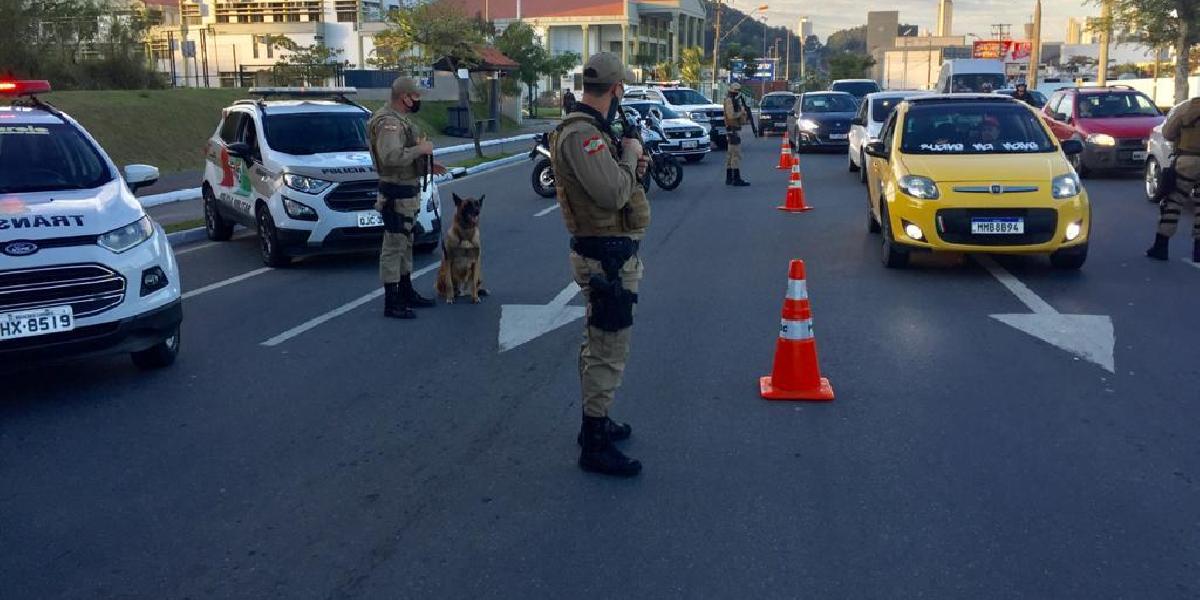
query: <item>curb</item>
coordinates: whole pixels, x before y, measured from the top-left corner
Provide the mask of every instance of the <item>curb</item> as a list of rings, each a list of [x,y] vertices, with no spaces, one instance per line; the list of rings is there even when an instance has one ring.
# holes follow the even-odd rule
[[[168,241],[173,248],[184,245],[190,244],[207,238],[206,230],[203,226],[198,228],[190,229],[167,234]]]

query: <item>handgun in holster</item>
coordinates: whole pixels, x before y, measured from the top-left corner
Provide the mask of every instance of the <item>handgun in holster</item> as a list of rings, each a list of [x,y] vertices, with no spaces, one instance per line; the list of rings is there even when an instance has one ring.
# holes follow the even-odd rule
[[[583,257],[599,261],[604,275],[594,274],[589,278],[589,302],[592,307],[588,325],[607,332],[618,332],[633,326],[633,306],[638,302],[638,294],[630,291],[624,287],[620,272],[625,263],[636,254],[638,243],[632,239],[620,237],[611,238],[575,238],[572,242],[572,249]]]
[[[384,196],[385,200],[380,212],[384,223],[385,232],[396,234],[411,235],[415,221],[413,217],[402,214],[396,211],[396,202],[402,199],[414,197],[418,194],[416,186],[379,181],[379,193]]]

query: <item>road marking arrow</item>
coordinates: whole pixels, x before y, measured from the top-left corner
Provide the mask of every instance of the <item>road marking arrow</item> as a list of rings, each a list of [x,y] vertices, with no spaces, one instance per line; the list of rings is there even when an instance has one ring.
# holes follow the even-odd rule
[[[571,282],[555,298],[545,305],[503,305],[501,315],[498,339],[500,353],[508,351],[560,327],[585,316],[586,308],[567,305],[581,290],[575,282]]]
[[[1115,336],[1111,318],[1106,315],[1069,315],[1061,314],[1013,275],[1006,271],[989,256],[975,256],[976,260],[983,266],[1003,285],[1031,310],[1034,314],[1007,314],[989,315],[995,319],[1079,357],[1094,363],[1111,372],[1115,372],[1114,350]]]

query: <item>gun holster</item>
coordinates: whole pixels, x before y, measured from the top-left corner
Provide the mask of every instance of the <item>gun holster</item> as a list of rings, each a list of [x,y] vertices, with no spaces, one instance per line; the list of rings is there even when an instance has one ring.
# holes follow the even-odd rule
[[[727,133],[728,143],[730,144],[737,145],[741,145],[741,140],[740,133],[736,131],[730,131]]]
[[[572,238],[572,248],[577,254],[600,262],[604,275],[594,274],[589,279],[589,301],[591,312],[588,325],[607,332],[618,332],[633,326],[633,308],[638,300],[638,295],[625,288],[620,276],[620,272],[625,263],[637,253],[638,242],[629,238],[619,237]]]
[[[402,214],[396,211],[396,202],[401,199],[416,197],[419,192],[416,186],[398,184],[380,181],[379,186],[379,193],[384,196],[385,200],[381,213],[384,224],[385,232],[396,234],[411,235],[415,221],[413,217]]]

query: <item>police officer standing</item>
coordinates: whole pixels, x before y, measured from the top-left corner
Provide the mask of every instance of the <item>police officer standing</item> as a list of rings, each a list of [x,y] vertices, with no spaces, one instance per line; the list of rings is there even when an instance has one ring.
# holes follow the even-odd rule
[[[724,102],[724,117],[726,128],[727,149],[726,158],[726,185],[739,186],[746,186],[751,185],[740,177],[741,145],[740,129],[749,122],[749,110],[740,94],[741,87],[740,83],[732,83],[729,89],[728,95]]]
[[[1176,107],[1164,124],[1162,130],[1164,139],[1174,144],[1175,152],[1175,182],[1160,204],[1160,220],[1154,244],[1146,253],[1150,258],[1167,261],[1169,240],[1176,231],[1184,204],[1189,205],[1194,214],[1193,237],[1193,262],[1200,263],[1200,201],[1196,198],[1200,190],[1200,98],[1193,98]]]
[[[433,145],[422,135],[410,115],[419,111],[421,91],[413,79],[401,76],[393,81],[389,103],[377,110],[368,122],[367,129],[370,151],[379,179],[379,190],[375,207],[382,215],[385,229],[380,256],[380,274],[385,290],[385,317],[408,319],[416,318],[412,307],[425,308],[435,306],[434,301],[417,293],[412,284],[411,275],[413,266],[412,251],[415,220],[419,210],[420,185],[424,175],[431,170],[435,174],[445,173],[445,168],[432,161]]]
[[[561,211],[571,239],[570,259],[575,278],[588,300],[588,317],[579,359],[583,415],[578,441],[582,447],[578,465],[586,471],[630,477],[640,472],[642,463],[623,454],[612,443],[630,437],[632,427],[612,421],[608,415],[616,390],[621,383],[630,348],[633,309],[644,266],[637,254],[639,242],[650,222],[650,208],[640,182],[648,163],[639,140],[628,138],[616,139],[610,126],[624,94],[624,83],[634,78],[616,54],[600,53],[589,58],[583,69],[583,93],[573,109],[551,136],[551,153]]]

